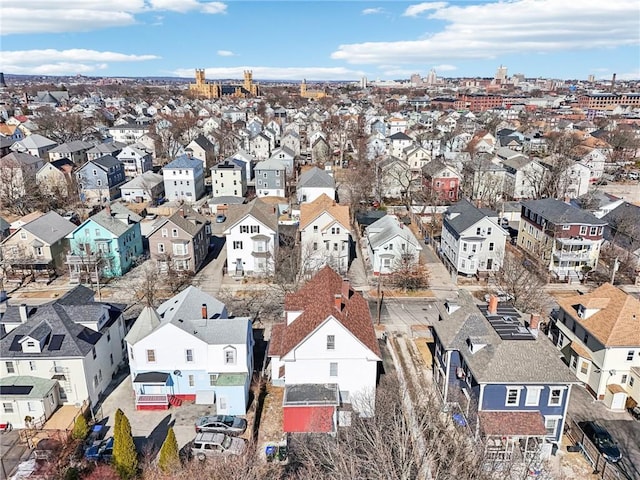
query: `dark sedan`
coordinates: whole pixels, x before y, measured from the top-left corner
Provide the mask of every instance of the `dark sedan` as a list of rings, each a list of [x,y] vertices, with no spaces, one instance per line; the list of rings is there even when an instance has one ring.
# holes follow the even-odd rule
[[[244,419],[239,417],[228,415],[214,415],[201,417],[196,421],[195,428],[196,432],[206,432],[223,433],[232,436],[237,436],[242,434],[246,431],[247,425],[247,421]]]
[[[585,434],[594,444],[597,449],[604,457],[607,460],[614,463],[619,461],[622,457],[620,450],[608,431],[596,422],[589,421],[585,422],[580,422],[579,425]]]

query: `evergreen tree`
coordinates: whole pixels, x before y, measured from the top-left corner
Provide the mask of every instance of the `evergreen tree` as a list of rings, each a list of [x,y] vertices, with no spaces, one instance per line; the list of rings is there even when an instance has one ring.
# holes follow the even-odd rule
[[[76,417],[72,434],[72,437],[77,440],[86,438],[89,432],[89,428],[85,417],[82,413]]]
[[[180,464],[177,441],[172,427],[170,427],[168,431],[159,453],[159,468],[165,473],[170,473],[176,470]]]
[[[113,460],[114,465],[118,473],[122,479],[130,479],[136,476],[138,463],[137,453],[131,432],[130,422],[124,413],[119,408],[115,415],[114,437]]]

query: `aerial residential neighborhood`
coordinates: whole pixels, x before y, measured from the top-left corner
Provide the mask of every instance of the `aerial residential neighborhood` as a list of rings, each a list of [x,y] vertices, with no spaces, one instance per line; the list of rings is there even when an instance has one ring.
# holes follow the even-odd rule
[[[406,80],[267,82],[247,69],[235,80],[208,80],[200,68],[175,81],[69,76],[48,78],[3,74],[0,95],[0,433],[2,441],[1,478],[219,478],[212,472],[246,472],[232,478],[343,479],[640,478],[640,122],[639,83],[625,78],[569,80],[529,78],[498,66],[495,77],[444,77],[434,69]]]

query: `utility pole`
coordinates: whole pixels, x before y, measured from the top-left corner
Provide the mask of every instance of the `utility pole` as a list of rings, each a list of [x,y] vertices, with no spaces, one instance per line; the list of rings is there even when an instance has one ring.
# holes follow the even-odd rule
[[[615,275],[619,268],[619,261],[617,256],[614,261],[611,278],[611,285],[614,285]]]
[[[382,297],[383,294],[381,288],[382,279],[382,275],[380,272],[378,276],[377,293],[377,324],[380,325],[381,323],[381,317]]]

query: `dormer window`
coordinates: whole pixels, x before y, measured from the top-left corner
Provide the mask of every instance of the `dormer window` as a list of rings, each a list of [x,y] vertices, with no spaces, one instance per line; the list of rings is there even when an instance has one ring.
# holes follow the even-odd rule
[[[224,361],[225,365],[232,365],[236,363],[236,349],[230,346],[224,349]]]

